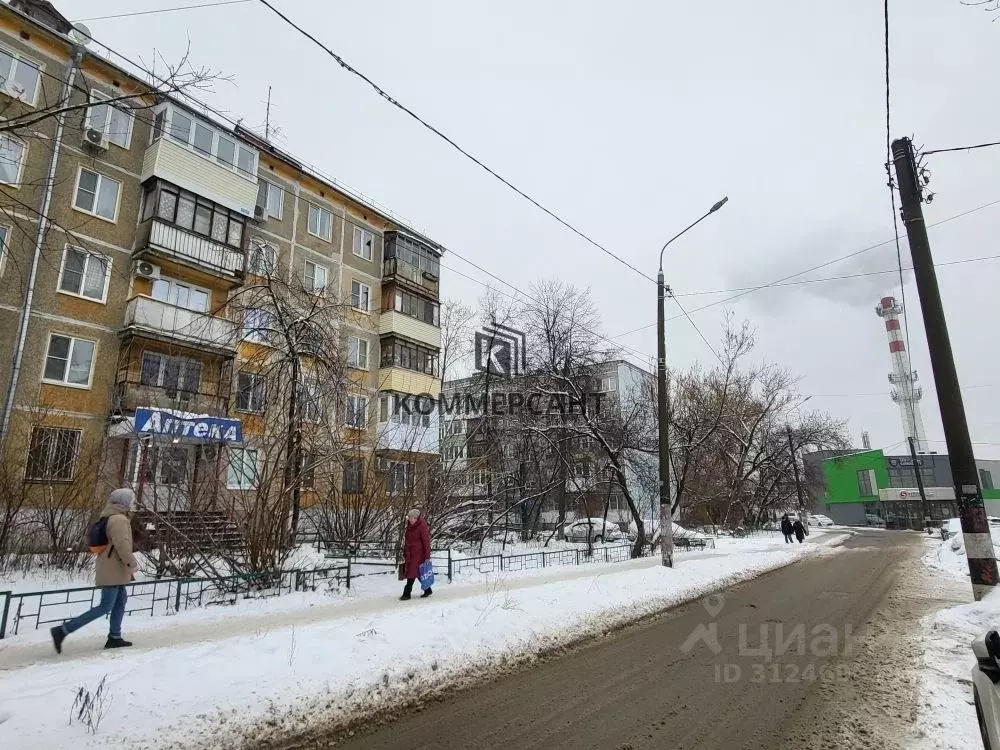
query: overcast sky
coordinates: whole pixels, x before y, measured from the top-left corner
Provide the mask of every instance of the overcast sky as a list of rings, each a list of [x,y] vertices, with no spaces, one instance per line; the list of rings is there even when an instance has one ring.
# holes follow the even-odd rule
[[[885,170],[882,4],[870,0],[666,2],[403,0],[275,0],[276,4],[356,66],[509,179],[652,277],[660,244],[726,194],[730,204],[671,247],[665,262],[668,280],[688,310],[722,300],[727,294],[683,295],[766,283],[893,237]],[[263,123],[268,84],[272,86],[272,121],[282,128],[282,146],[410,219],[414,226],[521,288],[542,276],[591,287],[609,336],[655,321],[655,286],[589,245],[506,189],[371,91],[256,2],[245,4],[87,23],[96,39],[132,57],[179,59],[190,38],[192,61],[230,75],[205,100],[254,126]],[[899,295],[898,276],[887,274],[859,279],[766,289],[692,315],[715,345],[726,309],[757,326],[760,356],[801,374],[801,388],[815,406],[847,419],[856,445],[866,428],[875,446],[901,451],[902,428],[886,377],[890,365],[884,326],[873,310],[883,293]],[[1000,22],[955,0],[895,0],[892,24],[893,137],[911,134],[929,148],[1000,140],[1000,112],[995,79],[1000,66]],[[978,457],[1000,457],[999,260],[942,267],[939,277],[974,441]],[[936,199],[925,211],[930,224],[1000,198],[1000,148],[928,157]],[[929,230],[936,262],[995,255],[999,204]],[[946,451],[915,289],[907,278],[911,354],[924,386],[923,413],[932,449]],[[676,368],[714,358],[687,320],[668,321],[668,358]],[[71,19],[183,4],[166,0],[57,0],[56,5]],[[892,244],[799,278],[834,276],[895,268]],[[476,303],[483,287],[444,270],[442,295]],[[655,327],[621,338],[649,364],[656,350]],[[451,255],[445,265],[487,282],[488,278]]]

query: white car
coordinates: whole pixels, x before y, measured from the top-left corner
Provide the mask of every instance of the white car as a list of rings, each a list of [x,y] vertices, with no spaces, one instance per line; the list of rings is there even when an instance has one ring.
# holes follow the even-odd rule
[[[1000,750],[1000,634],[993,630],[972,642],[972,648],[977,660],[976,666],[972,668],[973,697],[982,739],[985,750]]]
[[[835,525],[834,521],[826,515],[818,514],[808,514],[808,520],[810,524],[820,527],[829,527]]]
[[[575,521],[564,528],[566,540],[572,542],[587,542],[589,535],[589,540],[594,543],[601,543],[607,541],[616,541],[622,539],[622,533],[617,525],[602,518],[583,518]]]

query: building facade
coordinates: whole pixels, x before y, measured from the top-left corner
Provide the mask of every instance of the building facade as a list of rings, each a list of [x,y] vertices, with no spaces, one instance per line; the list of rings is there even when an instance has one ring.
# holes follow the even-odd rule
[[[935,521],[958,516],[949,458],[940,454],[919,454],[915,460],[909,455],[886,456],[881,450],[870,450],[829,457],[822,461],[823,484],[818,508],[838,523],[857,525],[884,523],[891,528],[922,528],[925,511]],[[996,482],[1000,481],[1000,461],[976,460],[988,515],[1000,515],[1000,491]],[[927,509],[923,508],[916,477],[919,470],[927,502]]]
[[[357,493],[360,464],[391,493],[412,492],[438,451],[436,417],[402,429],[394,403],[405,394],[439,394],[439,260],[444,248],[256,135],[161,93],[86,48],[50,3],[20,0],[0,7],[0,93],[6,120],[0,126],[0,330],[12,356],[0,358],[0,388],[3,395],[2,446],[6,482],[19,485],[29,506],[57,494],[81,507],[92,507],[111,486],[132,485],[149,509],[215,506],[240,493],[253,493],[269,474],[287,491],[292,476],[296,508]]]

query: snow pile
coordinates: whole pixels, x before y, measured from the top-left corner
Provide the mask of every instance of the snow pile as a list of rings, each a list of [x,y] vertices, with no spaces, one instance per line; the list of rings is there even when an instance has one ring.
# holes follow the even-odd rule
[[[951,577],[965,579],[969,577],[968,563],[965,552],[964,539],[960,532],[944,541],[938,541],[932,550],[924,554],[922,559],[924,564],[933,569],[943,572]],[[997,542],[997,538],[994,534],[994,552],[1000,556],[1000,546]]]
[[[926,635],[922,642],[925,648],[919,689],[920,709],[917,725],[919,738],[912,750],[966,750],[982,746],[974,706],[970,673],[976,662],[970,644],[990,629],[1000,629],[1000,591],[993,591],[980,602],[960,605],[942,610],[921,620],[921,629]]]
[[[551,651],[812,554],[835,554],[830,545],[822,543],[743,553],[689,558],[666,570],[654,559],[556,569],[525,578],[498,577],[480,585],[440,585],[431,600],[398,603],[398,582],[384,579],[366,582],[384,592],[377,598],[353,598],[265,615],[232,613],[223,621],[218,613],[201,612],[148,621],[138,631],[127,621],[137,647],[123,652],[102,653],[103,633],[97,625],[68,639],[62,657],[55,656],[44,632],[0,643],[0,710],[7,718],[0,726],[0,747],[55,748],[238,747],[247,740],[256,744],[377,713]],[[76,687],[95,688],[104,677],[113,702],[96,735],[66,720]]]

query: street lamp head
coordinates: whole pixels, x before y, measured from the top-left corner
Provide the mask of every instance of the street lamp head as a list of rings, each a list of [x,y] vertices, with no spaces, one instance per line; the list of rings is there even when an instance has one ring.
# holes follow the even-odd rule
[[[710,208],[709,213],[713,213],[717,211],[725,205],[728,201],[728,196],[724,196],[722,199],[717,202]]]

